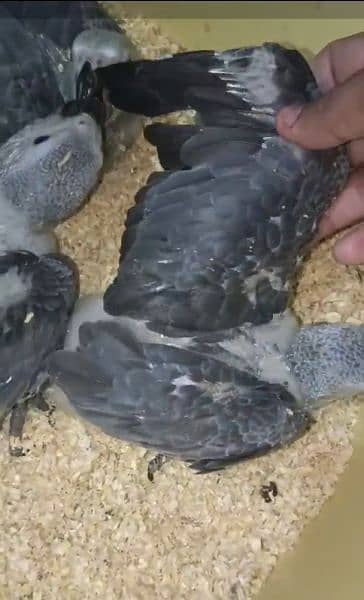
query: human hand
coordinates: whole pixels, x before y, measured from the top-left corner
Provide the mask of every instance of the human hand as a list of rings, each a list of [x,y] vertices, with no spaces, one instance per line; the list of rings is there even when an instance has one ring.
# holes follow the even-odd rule
[[[332,207],[323,218],[319,227],[318,239],[322,239],[349,226],[356,225],[335,244],[334,253],[337,261],[346,264],[364,264],[364,32],[332,42],[319,53],[311,66],[320,88],[324,94],[320,99],[305,107],[287,107],[281,110],[277,118],[277,127],[279,134],[305,148],[312,149],[324,149],[347,143],[353,171],[346,187],[335,201]]]

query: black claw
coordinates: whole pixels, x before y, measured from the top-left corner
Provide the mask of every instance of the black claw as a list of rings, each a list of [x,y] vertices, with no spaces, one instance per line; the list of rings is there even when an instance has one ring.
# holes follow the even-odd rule
[[[0,432],[3,429],[4,425],[4,423],[6,419],[8,413],[5,413],[0,419]]]
[[[12,409],[10,417],[10,422],[9,435],[12,437],[19,438],[21,439],[25,422],[26,417],[28,410],[28,400],[17,405]]]
[[[268,485],[262,485],[260,489],[260,494],[266,503],[270,503],[278,494],[278,489],[277,485],[274,481],[270,481]]]
[[[48,422],[51,427],[55,427],[55,421],[53,417],[56,408],[54,405],[50,405],[44,398],[44,395],[41,391],[32,397],[30,401],[31,406],[44,413],[47,413]],[[46,384],[42,387],[45,389],[48,388]]]
[[[13,407],[10,415],[9,436],[9,451],[11,456],[24,456],[26,453],[22,445],[22,438],[23,430],[29,406],[27,400]]]
[[[157,454],[149,463],[148,465],[148,469],[147,473],[149,481],[153,482],[154,480],[154,474],[160,470],[167,460],[165,456],[161,454]]]
[[[48,404],[45,400],[42,394],[38,394],[32,398],[30,402],[32,407],[36,408],[37,409],[42,412],[49,412],[50,408]]]
[[[11,440],[10,439],[9,448],[9,452],[12,457],[21,457],[26,456],[27,452],[24,448],[20,442],[20,444],[16,443],[12,444]]]
[[[54,413],[56,409],[56,406],[50,406],[48,411],[47,420],[48,418],[48,423],[51,427],[55,427],[56,422],[53,416]]]

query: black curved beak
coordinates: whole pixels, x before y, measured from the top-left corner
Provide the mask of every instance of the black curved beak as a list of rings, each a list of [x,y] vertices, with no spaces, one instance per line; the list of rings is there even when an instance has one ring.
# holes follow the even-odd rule
[[[93,70],[90,63],[86,62],[83,66],[78,76],[76,84],[76,99],[69,102],[64,105],[61,112],[62,116],[75,116],[84,113],[89,114],[104,131],[104,129],[107,113],[103,100],[102,87],[96,74]]]
[[[61,112],[62,116],[67,117],[75,116],[84,113],[89,114],[96,122],[100,127],[103,131],[105,125],[106,117],[106,109],[102,101],[101,101],[96,98],[88,98],[82,101],[74,100],[69,102],[64,105]]]

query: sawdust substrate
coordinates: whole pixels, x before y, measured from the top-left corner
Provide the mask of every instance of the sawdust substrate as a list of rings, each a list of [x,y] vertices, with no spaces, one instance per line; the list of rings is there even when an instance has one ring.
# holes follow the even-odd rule
[[[143,599],[147,598],[180,599],[253,599],[276,562],[277,557],[295,545],[305,524],[316,515],[327,498],[334,493],[336,483],[352,453],[352,429],[357,416],[357,404],[336,403],[322,412],[311,432],[291,447],[262,458],[235,466],[221,473],[199,476],[178,462],[168,463],[151,484],[146,477],[147,460],[152,456],[143,450],[109,438],[87,425],[56,411],[54,428],[42,414],[33,413],[26,426],[24,440],[29,452],[24,458],[9,458],[6,430],[0,434],[0,529],[0,598],[5,600],[92,599]],[[101,292],[111,280],[117,265],[121,234],[127,209],[133,204],[135,193],[152,170],[159,168],[154,151],[140,136],[135,146],[111,167],[88,205],[71,221],[58,229],[63,250],[76,259],[81,271],[82,293]],[[363,322],[362,285],[355,270],[337,265],[331,255],[331,242],[321,246],[308,261],[299,284],[295,309],[304,322],[333,321]],[[138,19],[127,22],[128,33],[143,49],[143,55],[153,57],[176,51],[180,48],[161,35],[153,24]],[[274,480],[279,494],[271,503],[265,503],[259,492],[260,486]]]

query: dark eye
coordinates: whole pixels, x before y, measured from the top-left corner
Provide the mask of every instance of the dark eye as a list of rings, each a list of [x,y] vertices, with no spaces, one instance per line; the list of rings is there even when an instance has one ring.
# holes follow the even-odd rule
[[[42,135],[44,136],[40,136],[36,138],[35,138],[33,143],[36,145],[40,144],[48,140],[50,136],[48,135]]]

